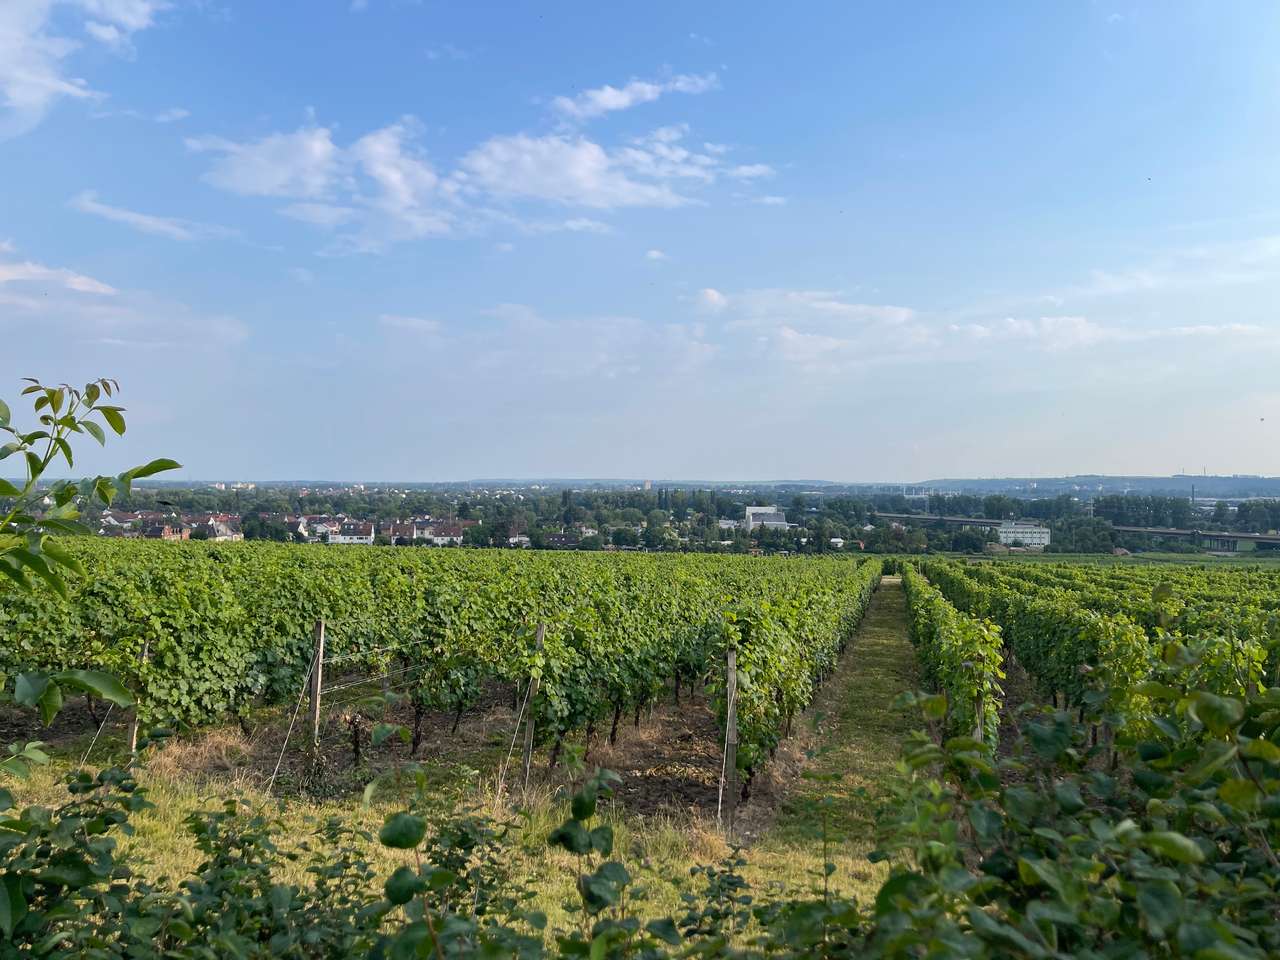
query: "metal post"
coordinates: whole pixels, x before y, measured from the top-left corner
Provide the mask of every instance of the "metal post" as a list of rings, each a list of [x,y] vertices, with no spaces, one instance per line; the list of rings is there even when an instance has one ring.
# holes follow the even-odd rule
[[[314,649],[310,688],[310,703],[311,725],[313,745],[318,744],[320,732],[320,718],[321,696],[323,677],[323,664],[325,648],[325,624],[323,619],[315,620],[314,631],[315,645]]]
[[[524,791],[528,790],[533,751],[535,727],[534,720],[534,702],[540,686],[540,677],[536,675],[530,678],[530,686],[526,699],[525,738],[523,756],[523,775]],[[542,653],[546,627],[544,623],[539,623],[536,633],[535,648],[538,653]]]
[[[725,774],[727,781],[728,836],[732,840],[739,790],[736,758],[738,741],[737,706],[736,702],[737,686],[736,649],[730,649],[727,654],[727,669],[726,692],[727,700]]]
[[[130,755],[135,755],[137,751],[138,735],[139,731],[138,708],[136,702],[128,731],[128,747]],[[149,660],[149,639],[143,645],[139,660],[140,666],[146,664]]]

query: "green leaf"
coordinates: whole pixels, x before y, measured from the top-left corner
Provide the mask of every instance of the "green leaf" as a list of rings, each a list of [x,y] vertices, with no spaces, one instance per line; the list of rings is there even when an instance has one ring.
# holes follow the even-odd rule
[[[1225,803],[1235,809],[1242,811],[1251,810],[1257,806],[1260,794],[1259,790],[1250,780],[1243,778],[1232,778],[1221,784],[1218,790],[1219,798]]]
[[[86,419],[80,422],[84,429],[99,442],[99,444],[105,446],[106,438],[105,433],[100,425],[93,421]]]
[[[424,889],[425,885],[414,870],[407,866],[401,866],[393,872],[384,883],[384,893],[390,902],[397,905],[403,905]]]
[[[583,786],[572,798],[572,816],[576,819],[582,821],[588,820],[595,814],[597,799],[597,783],[593,780],[589,780]]]
[[[103,417],[106,422],[117,435],[123,435],[126,428],[125,421],[121,412],[121,408],[109,406],[100,406],[95,408]]]
[[[1270,741],[1262,739],[1255,739],[1243,745],[1240,752],[1247,758],[1259,760],[1268,763],[1280,763],[1280,747]]]
[[[131,707],[134,703],[134,697],[113,675],[98,671],[73,669],[58,672],[52,676],[58,682],[93,694],[120,707]]]
[[[51,724],[63,706],[63,694],[57,683],[48,683],[39,701],[39,705],[43,722],[47,726]]]
[[[33,673],[17,674],[15,681],[14,701],[21,706],[35,708],[43,695],[49,683],[49,679],[46,675]]]
[[[662,918],[649,921],[645,927],[646,932],[671,946],[679,946],[683,940],[673,921],[669,918]]]
[[[1197,844],[1183,834],[1172,831],[1158,831],[1144,835],[1141,840],[1149,849],[1169,859],[1179,863],[1193,864],[1203,862],[1204,854]]]
[[[122,479],[126,477],[130,480],[145,478],[161,472],[181,468],[181,464],[171,459],[161,458],[131,469],[120,475]]]
[[[592,841],[590,835],[580,822],[573,820],[568,820],[548,836],[548,844],[552,846],[558,846],[573,854],[582,855],[589,853],[592,849]]]
[[[402,725],[386,723],[379,723],[374,726],[371,735],[371,744],[375,747],[379,746],[392,736],[397,736],[405,743],[411,742],[411,734],[408,728]]]
[[[11,418],[11,411],[7,404],[2,400],[0,400],[0,427],[8,426]]]
[[[1136,899],[1137,905],[1153,937],[1161,941],[1178,925],[1182,909],[1182,896],[1177,886],[1170,880],[1144,882],[1138,887]]]
[[[1217,696],[1206,691],[1197,691],[1190,696],[1192,715],[1216,735],[1221,735],[1234,728],[1242,721],[1244,714],[1244,704],[1235,698]]]
[[[13,935],[14,930],[26,915],[28,908],[22,888],[22,881],[18,875],[11,873],[0,879],[0,929],[8,938]]]
[[[610,856],[613,850],[614,834],[612,826],[604,824],[591,830],[589,834],[592,848],[603,856]]]
[[[403,812],[391,815],[385,822],[379,833],[379,839],[382,845],[397,849],[413,849],[425,838],[426,822],[422,818]]]
[[[22,491],[9,481],[0,478],[0,496],[7,497],[21,497]]]

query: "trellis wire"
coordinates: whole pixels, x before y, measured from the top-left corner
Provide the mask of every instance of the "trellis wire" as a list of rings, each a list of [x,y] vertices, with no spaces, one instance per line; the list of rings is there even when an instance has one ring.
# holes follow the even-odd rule
[[[505,779],[518,737],[524,715],[528,704],[533,685],[530,681],[526,687],[526,695],[518,713],[508,754],[501,768],[497,796],[500,802],[505,786]]]
[[[405,674],[411,671],[420,669],[431,664],[428,660],[405,668],[383,674],[370,676],[329,687],[321,690],[322,695],[335,692],[375,681]]]
[[[726,735],[722,761],[722,768],[719,783],[717,806],[717,825],[722,826],[722,812],[724,793],[726,783],[728,751],[729,745]],[[731,708],[736,705],[737,695],[736,684],[733,695],[727,706],[726,715],[732,714]]]
[[[363,657],[371,657],[379,653],[408,649],[431,641],[436,638],[424,638],[422,639],[401,644],[395,644],[366,651],[359,651],[328,658],[324,661],[326,665],[342,662]]]
[[[81,768],[85,765],[92,750],[96,744],[111,714],[114,702],[108,704],[107,710],[80,763]]]
[[[299,713],[307,688],[307,681],[316,667],[317,657],[313,654],[311,665],[303,679],[296,706],[292,716],[274,769],[268,784],[267,793],[270,794],[282,763],[285,752]]]

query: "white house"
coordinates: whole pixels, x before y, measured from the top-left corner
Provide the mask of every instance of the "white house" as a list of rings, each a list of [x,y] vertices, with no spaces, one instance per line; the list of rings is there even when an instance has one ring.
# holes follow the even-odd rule
[[[342,544],[373,545],[375,534],[373,522],[348,521],[342,523],[336,533],[330,533],[329,544]]]
[[[785,514],[775,505],[769,506],[749,506],[745,508],[745,525],[748,530],[752,530],[761,527],[765,529],[787,529],[788,525]]]
[[[1018,545],[1033,548],[1042,548],[1050,544],[1050,528],[1038,524],[1013,521],[1007,521],[995,529],[1000,543],[1007,546]]]

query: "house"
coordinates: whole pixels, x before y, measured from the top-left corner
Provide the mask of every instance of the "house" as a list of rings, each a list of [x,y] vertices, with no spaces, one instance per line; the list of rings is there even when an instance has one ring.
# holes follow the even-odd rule
[[[196,538],[218,542],[238,542],[244,539],[243,533],[240,529],[238,521],[234,521],[211,518],[193,525],[193,531],[201,534]]]
[[[157,539],[169,541],[181,541],[190,540],[191,528],[182,524],[154,523],[143,528],[142,536],[147,539]]]
[[[1020,546],[1041,549],[1050,544],[1050,529],[1046,526],[1016,521],[1007,521],[995,529],[1000,543],[1007,546]]]
[[[531,547],[532,543],[530,536],[520,534],[516,534],[508,538],[508,543],[510,547],[519,548],[526,548]]]
[[[787,529],[788,525],[785,514],[775,505],[770,506],[749,506],[745,508],[745,526],[749,531],[759,528],[770,529]]]
[[[575,534],[562,532],[548,534],[544,539],[545,545],[551,549],[577,549],[581,541]]]
[[[838,537],[834,537],[830,538],[830,545],[837,549],[842,549],[845,547],[846,543],[845,539]]]
[[[456,522],[445,522],[432,524],[428,529],[427,538],[434,546],[460,546],[463,539],[463,525]]]
[[[381,533],[388,537],[394,543],[399,545],[410,544],[418,538],[418,527],[411,521],[406,522],[390,522],[382,524]]]
[[[717,523],[720,530],[731,530],[735,529],[739,526],[739,522],[731,519],[718,519]]]
[[[338,531],[330,534],[329,543],[336,544],[373,545],[375,533],[373,522],[365,521],[347,521],[340,524]]]

